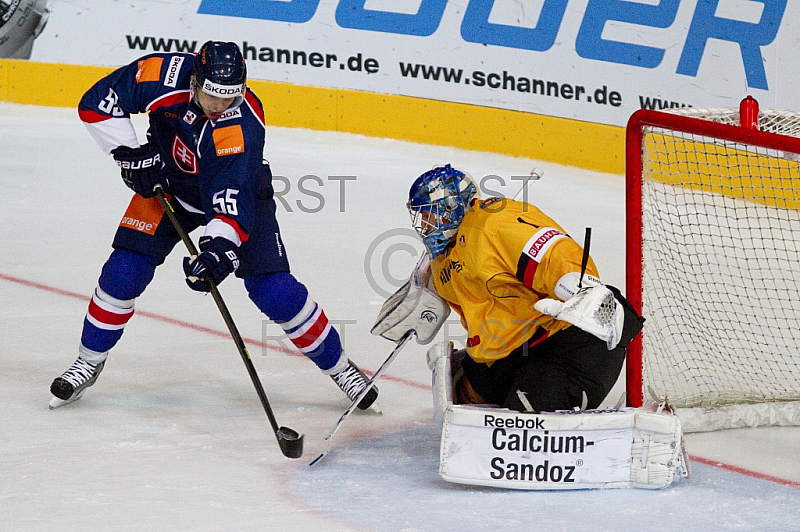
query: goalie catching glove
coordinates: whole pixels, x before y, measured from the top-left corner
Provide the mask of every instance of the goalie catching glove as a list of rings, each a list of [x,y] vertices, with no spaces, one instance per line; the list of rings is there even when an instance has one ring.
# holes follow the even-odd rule
[[[430,273],[430,257],[426,252],[421,258],[414,270],[409,280],[384,303],[377,319],[371,330],[372,334],[381,336],[391,341],[398,342],[410,331],[415,331],[418,344],[424,345],[430,343],[450,314],[450,308],[447,302],[440,297],[433,286]]]
[[[542,313],[570,323],[606,342],[607,347],[610,351],[620,345],[625,348],[641,329],[644,319],[637,315],[633,309],[616,288],[600,285],[581,288],[573,297],[564,302],[553,299],[543,299],[535,302],[535,309]]]

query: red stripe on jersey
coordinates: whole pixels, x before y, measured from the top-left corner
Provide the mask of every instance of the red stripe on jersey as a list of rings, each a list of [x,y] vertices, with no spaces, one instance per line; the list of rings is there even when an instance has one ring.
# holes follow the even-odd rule
[[[83,122],[88,123],[95,123],[104,121],[112,118],[112,117],[98,112],[93,110],[83,110],[79,109],[78,111],[79,117]]]
[[[260,103],[250,90],[249,91],[249,87],[245,95],[245,99],[249,106],[260,121],[265,126],[265,117],[263,109]]]
[[[89,305],[88,314],[98,322],[109,325],[125,325],[130,319],[134,312],[133,307],[124,313],[117,313],[108,311],[102,308],[95,302],[93,297]]]
[[[214,219],[218,219],[231,226],[235,230],[239,237],[242,242],[246,242],[249,238],[249,234],[243,231],[243,230],[236,220],[223,215],[219,215],[214,217]]]
[[[181,103],[186,103],[190,101],[190,93],[187,89],[186,91],[179,91],[168,94],[150,103],[148,110],[152,111],[163,107],[167,107]]]
[[[539,264],[536,260],[528,260],[524,273],[523,278],[523,283],[527,288],[532,288],[534,276]]]
[[[328,320],[324,312],[321,311],[316,321],[302,336],[291,338],[291,340],[301,351],[307,348],[319,340],[321,336],[325,331],[328,324]]]
[[[549,337],[549,332],[543,329],[540,330],[545,331],[540,336],[534,335],[534,336],[528,345],[529,348],[534,346],[540,343]]]

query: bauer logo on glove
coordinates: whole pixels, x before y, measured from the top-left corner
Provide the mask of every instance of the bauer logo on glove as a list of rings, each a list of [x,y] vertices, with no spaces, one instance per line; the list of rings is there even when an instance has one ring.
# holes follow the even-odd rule
[[[137,148],[131,148],[127,146],[121,146],[115,149],[111,153],[120,169],[122,179],[128,187],[138,194],[146,198],[155,197],[155,187],[160,184],[162,188],[168,188],[168,179],[164,172],[165,164],[162,159],[161,155],[153,144],[149,143]]]
[[[117,160],[116,163],[122,170],[142,170],[154,167],[160,169],[163,165],[160,154],[156,152],[155,154],[149,155],[137,160]]]

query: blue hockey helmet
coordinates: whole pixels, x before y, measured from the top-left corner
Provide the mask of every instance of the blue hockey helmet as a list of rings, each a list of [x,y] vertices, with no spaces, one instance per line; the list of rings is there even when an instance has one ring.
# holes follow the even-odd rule
[[[434,259],[442,253],[456,234],[473,198],[479,196],[475,183],[468,174],[448,165],[435,167],[417,178],[411,186],[407,207],[411,216],[413,226],[420,236]]]
[[[197,89],[212,96],[223,98],[236,98],[236,104],[240,103],[246,90],[246,65],[242,54],[237,44],[231,42],[207,41],[200,49],[195,58],[193,66],[193,73]]]

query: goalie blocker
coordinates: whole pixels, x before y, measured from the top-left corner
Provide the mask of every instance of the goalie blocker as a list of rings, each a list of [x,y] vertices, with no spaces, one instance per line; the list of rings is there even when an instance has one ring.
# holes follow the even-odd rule
[[[394,342],[399,342],[408,332],[415,331],[418,344],[425,345],[431,342],[451,312],[448,303],[440,297],[433,286],[430,267],[430,257],[429,253],[423,253],[407,282],[385,301],[373,327],[370,332]]]
[[[519,412],[497,407],[453,404],[453,382],[457,376],[461,353],[453,351],[451,342],[431,347],[428,353],[428,363],[433,372],[433,386],[435,419],[442,424],[439,473],[444,480],[456,483],[507,488],[533,490],[608,488],[663,488],[671,484],[678,470],[682,476],[690,476],[680,422],[664,401],[659,407],[537,413]]]

